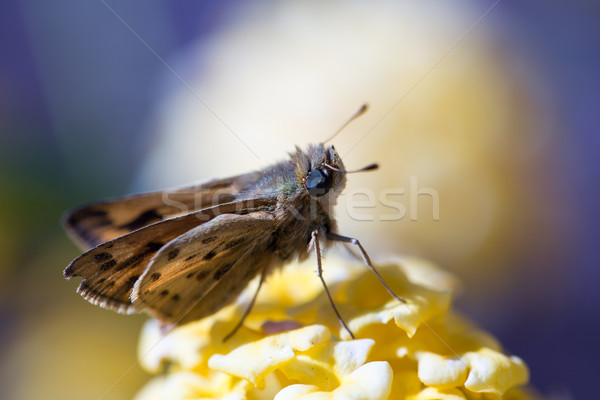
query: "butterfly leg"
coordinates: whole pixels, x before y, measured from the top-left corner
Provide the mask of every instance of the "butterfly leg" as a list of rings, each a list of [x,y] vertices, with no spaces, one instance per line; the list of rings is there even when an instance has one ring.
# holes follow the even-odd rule
[[[322,260],[318,236],[320,231],[314,230],[311,235],[314,244],[317,262],[317,273],[323,285],[328,298],[331,305],[339,321],[345,329],[349,334],[352,339],[355,339],[354,335],[348,327],[337,309],[324,279],[322,275]]]
[[[245,310],[241,318],[234,328],[223,338],[223,342],[225,342],[233,336],[242,326],[244,321],[250,312],[256,300],[261,287],[265,280],[267,273],[266,273],[268,268],[264,267],[261,272],[260,280],[257,288],[249,304]]]
[[[393,297],[402,303],[406,304],[406,301],[398,296],[386,283],[377,271],[373,265],[367,253],[363,247],[360,243],[358,239],[348,237],[336,234],[328,231],[326,237],[331,240],[335,241],[339,241],[353,244],[357,247],[359,251],[364,262],[370,270],[374,273],[377,278],[389,293]]]

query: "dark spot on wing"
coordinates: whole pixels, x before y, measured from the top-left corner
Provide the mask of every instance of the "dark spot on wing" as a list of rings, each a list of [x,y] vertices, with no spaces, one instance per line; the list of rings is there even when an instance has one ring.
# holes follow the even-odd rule
[[[147,256],[147,255],[152,254],[159,250],[164,244],[157,242],[149,242],[146,246],[146,250],[140,253],[133,256],[126,260],[116,268],[116,271],[120,271],[126,268],[135,266],[137,264]]]
[[[160,292],[160,295],[163,296],[163,297],[168,295],[169,293],[169,291],[168,290],[164,290]]]
[[[162,220],[162,216],[157,213],[153,208],[141,214],[136,218],[128,223],[120,226],[117,228],[124,229],[133,231],[141,228],[155,222]]]
[[[169,261],[175,259],[178,255],[180,251],[180,249],[178,248],[176,248],[168,252],[167,258]]]
[[[150,279],[153,281],[157,281],[161,276],[161,273],[157,272],[155,272],[150,275]]]
[[[135,284],[139,277],[138,275],[133,275],[135,276],[132,276],[125,282],[124,287],[128,292]]]
[[[191,255],[187,257],[186,257],[185,261],[189,261],[195,258],[201,254],[198,253],[196,253]]]
[[[224,250],[225,250],[229,249],[238,245],[244,242],[245,240],[245,238],[238,238],[226,244],[225,243]]]
[[[102,271],[106,271],[108,270],[117,264],[116,260],[112,259],[104,263],[100,266],[100,270]]]
[[[102,217],[107,215],[107,212],[105,210],[90,208],[91,207],[86,207],[76,211],[71,217],[70,219],[80,219],[98,217]]]
[[[102,262],[110,259],[114,256],[113,255],[107,252],[101,252],[94,255],[94,258],[96,262]]]
[[[66,224],[68,226],[82,239],[89,245],[94,246],[101,242],[96,230],[103,227],[112,225],[112,220],[107,215],[107,211],[87,207],[77,210],[67,217]]]
[[[176,301],[178,301],[180,298],[179,294],[174,294],[171,298],[171,300]]]
[[[209,271],[207,270],[203,270],[199,272],[196,278],[197,280],[201,281],[205,279],[209,274]]]
[[[186,278],[190,279],[189,278],[193,277],[194,273],[195,272],[191,272],[187,274],[186,277]]]
[[[150,251],[157,251],[165,244],[158,242],[149,242],[146,246],[146,248]]]
[[[146,255],[148,253],[144,252],[133,256],[126,260],[115,269],[115,271],[120,271],[124,269],[135,265],[141,261]],[[106,263],[110,263],[110,261],[109,262]]]
[[[215,273],[213,277],[214,280],[218,280],[222,278],[231,268],[233,265],[233,263],[229,263],[222,265]]]
[[[111,220],[107,217],[107,212],[103,210],[86,207],[76,211],[68,217],[68,223],[71,225],[76,225],[80,223],[85,220],[88,220],[85,222],[93,227],[98,227],[105,226],[111,224]]]
[[[203,260],[208,260],[206,261],[213,259],[216,254],[217,253],[213,250],[212,250],[203,257]]]
[[[204,244],[206,244],[214,241],[218,238],[216,236],[213,236],[205,238],[202,240],[203,245]]]

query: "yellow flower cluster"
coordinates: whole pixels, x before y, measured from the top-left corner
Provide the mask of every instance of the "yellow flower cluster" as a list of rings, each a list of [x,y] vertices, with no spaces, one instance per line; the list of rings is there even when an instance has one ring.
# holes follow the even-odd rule
[[[151,373],[166,372],[148,383],[137,395],[137,400],[182,399],[274,400],[411,399],[531,399],[531,395],[524,390],[514,387],[528,382],[528,369],[519,357],[505,355],[496,340],[450,309],[451,297],[457,285],[455,279],[423,260],[413,259],[377,266],[386,281],[408,304],[393,300],[372,274],[360,265],[350,265],[345,261],[328,257],[325,275],[337,306],[356,338],[352,340],[339,324],[316,275],[314,262],[291,265],[272,275],[262,289],[256,304],[244,325],[228,342],[221,340],[238,321],[255,287],[251,284],[239,304],[227,307],[210,317],[178,328],[164,336],[156,321],[149,321],[143,331],[139,349],[142,366]]]

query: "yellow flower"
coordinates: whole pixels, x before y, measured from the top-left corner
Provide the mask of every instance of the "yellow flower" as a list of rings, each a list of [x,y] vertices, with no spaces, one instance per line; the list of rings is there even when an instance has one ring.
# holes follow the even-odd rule
[[[255,287],[251,284],[238,304],[224,308],[211,317],[179,327],[164,336],[156,321],[149,321],[143,331],[139,349],[142,366],[151,373],[166,372],[150,382],[138,393],[137,400],[180,399],[274,399],[278,400],[363,399],[531,399],[532,395],[517,387],[528,382],[528,369],[520,357],[505,355],[496,340],[450,308],[452,295],[458,285],[455,279],[423,260],[411,259],[379,265],[378,269],[388,284],[408,302],[404,305],[391,298],[374,276],[362,266],[333,258],[327,258],[325,275],[337,306],[356,337],[353,341],[339,324],[316,276],[314,263],[309,262],[289,266],[271,276],[242,328],[227,342],[221,341],[238,321]]]

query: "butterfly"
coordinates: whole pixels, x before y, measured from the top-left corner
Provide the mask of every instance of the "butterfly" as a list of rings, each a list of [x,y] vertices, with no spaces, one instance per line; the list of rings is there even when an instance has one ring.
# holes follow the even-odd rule
[[[240,175],[176,189],[131,195],[90,204],[71,211],[63,220],[65,228],[82,247],[89,249],[70,263],[64,271],[64,278],[83,277],[77,290],[85,299],[93,304],[122,313],[145,312],[169,326],[180,325],[206,317],[234,301],[252,279],[260,277],[257,289],[238,324],[224,339],[228,339],[241,327],[269,273],[294,259],[306,259],[312,248],[316,255],[317,273],[338,319],[344,328],[354,337],[336,308],[322,274],[321,243],[345,242],[355,246],[365,264],[376,276],[391,295],[399,301],[405,302],[390,289],[375,269],[367,253],[358,240],[338,234],[332,210],[337,198],[344,188],[348,173],[378,169],[376,163],[353,171],[346,170],[340,156],[334,147],[325,145],[326,141],[291,152],[288,159],[261,170]],[[364,104],[336,133],[367,110]]]

